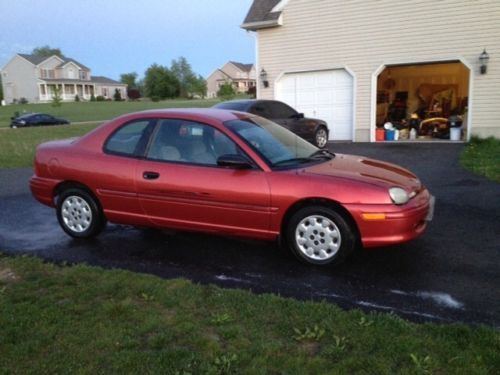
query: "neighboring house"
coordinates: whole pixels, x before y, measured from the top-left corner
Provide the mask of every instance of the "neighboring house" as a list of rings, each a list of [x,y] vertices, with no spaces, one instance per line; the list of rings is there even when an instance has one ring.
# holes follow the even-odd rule
[[[256,72],[253,64],[245,64],[229,61],[221,68],[214,71],[207,79],[207,96],[210,98],[216,97],[219,90],[220,86],[227,82],[231,83],[237,93],[246,93],[250,89],[256,85]]]
[[[410,118],[412,113],[418,113],[420,120],[437,117],[446,118],[455,112],[464,117],[465,141],[472,135],[500,137],[500,2],[496,0],[423,0],[418,2],[393,0],[344,1],[340,0],[254,0],[241,27],[257,34],[257,97],[263,99],[278,99],[286,102],[309,116],[324,119],[329,123],[331,140],[375,141],[376,127],[388,120],[396,122]],[[485,56],[483,49],[489,56],[486,73],[481,71]]]
[[[7,104],[14,103],[22,98],[34,103],[51,101],[56,87],[60,88],[62,101],[74,101],[76,94],[82,100],[90,100],[91,96],[101,96],[112,99],[116,88],[120,91],[122,98],[126,98],[127,85],[121,83],[105,77],[92,76],[89,68],[73,59],[54,55],[49,57],[44,57],[25,54],[16,54],[1,70],[4,97]]]

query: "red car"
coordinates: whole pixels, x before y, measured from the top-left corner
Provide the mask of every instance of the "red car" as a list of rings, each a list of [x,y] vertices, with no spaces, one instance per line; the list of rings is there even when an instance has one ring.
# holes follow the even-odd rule
[[[37,200],[56,209],[58,220],[63,230],[71,236],[78,238],[92,237],[102,231],[107,221],[138,226],[179,229],[273,240],[279,239],[301,260],[311,264],[323,265],[340,262],[360,244],[367,248],[405,242],[422,234],[432,214],[433,198],[415,175],[399,166],[358,156],[334,154],[316,147],[273,122],[251,114],[214,109],[180,109],[176,110],[154,110],[125,115],[106,123],[80,138],[45,143],[36,148],[35,173],[30,182],[31,190]]]

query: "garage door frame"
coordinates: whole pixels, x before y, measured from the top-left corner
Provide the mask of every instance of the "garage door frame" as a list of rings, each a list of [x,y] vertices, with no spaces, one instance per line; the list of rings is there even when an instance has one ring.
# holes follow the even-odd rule
[[[468,142],[471,136],[473,124],[473,86],[475,74],[474,66],[461,56],[450,56],[452,57],[434,58],[425,58],[421,61],[407,60],[390,60],[384,61],[372,74],[371,87],[370,131],[370,142],[375,142],[376,114],[377,109],[376,106],[378,83],[378,76],[385,68],[400,65],[421,65],[437,63],[448,63],[459,62],[469,69],[468,105],[467,118],[467,136],[466,141]]]
[[[274,87],[273,94],[274,98],[278,97],[277,93],[278,89],[278,83],[286,74],[292,74],[322,72],[334,70],[345,70],[352,78],[352,95],[351,132],[351,139],[354,143],[355,139],[355,135],[356,131],[355,127],[356,121],[356,109],[357,87],[357,79],[356,75],[352,69],[345,65],[335,65],[331,66],[312,69],[306,69],[288,70],[280,72],[274,81]]]

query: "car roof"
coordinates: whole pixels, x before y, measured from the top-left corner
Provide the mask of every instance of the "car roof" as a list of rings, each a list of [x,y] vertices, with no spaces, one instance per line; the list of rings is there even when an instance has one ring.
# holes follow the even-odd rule
[[[163,117],[174,114],[178,116],[186,115],[189,116],[197,116],[208,117],[222,122],[239,119],[243,117],[249,117],[248,113],[230,110],[221,109],[213,108],[172,108],[170,109],[156,109],[148,110],[127,114],[126,116],[134,115],[147,114],[153,116]]]

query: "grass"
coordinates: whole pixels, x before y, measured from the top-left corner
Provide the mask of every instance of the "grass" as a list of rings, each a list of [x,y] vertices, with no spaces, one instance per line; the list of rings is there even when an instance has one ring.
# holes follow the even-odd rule
[[[96,102],[72,102],[64,103],[59,107],[52,107],[51,103],[41,104],[12,105],[0,107],[0,128],[10,126],[10,119],[16,112],[23,113],[23,111],[30,112],[41,112],[64,118],[72,122],[101,121],[108,120],[123,114],[133,112],[150,109],[167,108],[206,107],[211,107],[220,100],[216,99],[195,100],[169,100],[157,102],[148,101]]]
[[[475,173],[486,177],[496,182],[500,182],[500,140],[492,137],[484,139],[473,137],[466,147],[461,157],[461,162],[464,167]]]
[[[38,144],[51,140],[68,138],[80,136],[88,132],[97,126],[96,124],[88,124],[86,125],[51,126],[11,129],[0,130],[0,168],[8,168],[29,167],[33,165],[33,160],[36,148]]]
[[[345,373],[368,374],[420,374],[429,373],[494,374],[500,367],[500,333],[494,329],[458,325],[414,324],[389,314],[366,314],[360,311],[347,312],[327,303],[300,302],[271,295],[255,295],[246,291],[221,289],[217,287],[197,285],[182,279],[170,280],[119,270],[108,270],[82,265],[69,267],[46,264],[33,258],[0,256],[0,368],[2,373],[106,373],[227,374],[231,373],[264,374],[268,373],[307,374]]]

